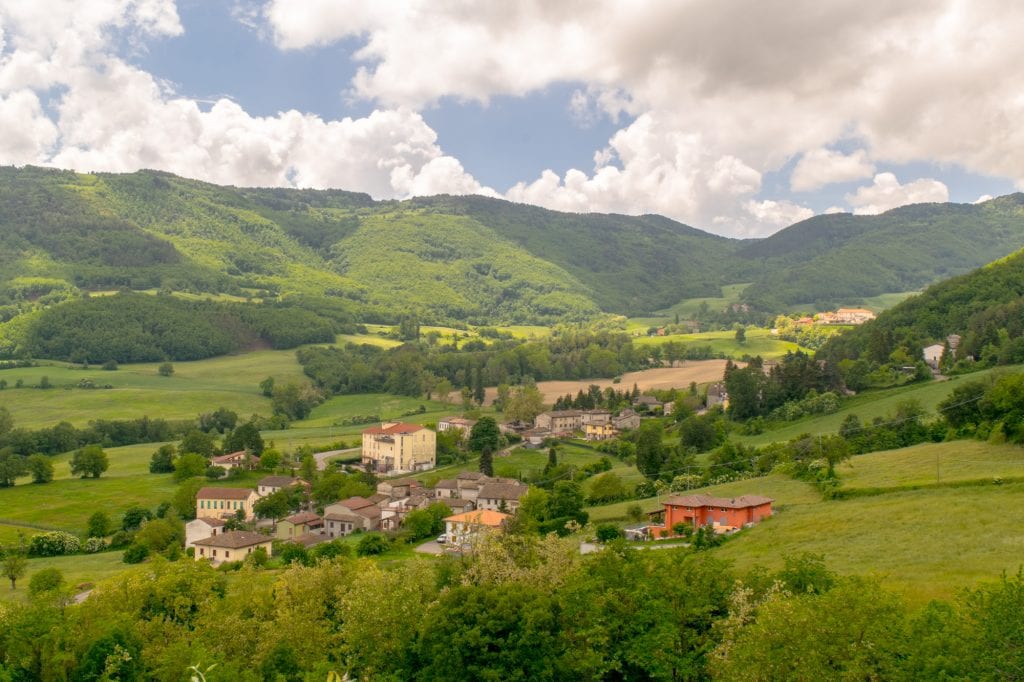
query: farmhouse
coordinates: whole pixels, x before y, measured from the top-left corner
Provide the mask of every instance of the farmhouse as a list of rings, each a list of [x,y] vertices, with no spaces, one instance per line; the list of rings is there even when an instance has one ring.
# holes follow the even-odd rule
[[[257,492],[261,497],[269,495],[294,485],[301,485],[308,491],[310,487],[309,483],[295,477],[285,476],[267,476],[260,480],[257,485]]]
[[[937,369],[940,362],[943,356],[945,348],[942,344],[934,344],[923,348],[923,357],[926,363],[934,369]]]
[[[584,416],[582,411],[576,410],[561,410],[559,411],[550,411],[539,414],[535,419],[534,425],[536,429],[541,429],[549,431],[555,434],[570,434],[582,428],[584,421]]]
[[[449,417],[439,421],[437,425],[438,431],[460,430],[462,434],[462,440],[467,440],[471,430],[477,421],[458,417]]]
[[[253,505],[260,498],[255,490],[244,488],[203,487],[198,492],[196,498],[196,518],[209,517],[220,519],[225,519],[235,517],[239,511],[243,512],[245,520],[251,520],[253,516]]]
[[[652,519],[649,530],[654,538],[673,534],[673,527],[681,523],[697,528],[703,526],[711,526],[717,529],[730,530],[756,523],[772,514],[771,504],[773,500],[767,497],[752,495],[733,498],[721,498],[704,495],[690,495],[686,496],[671,496],[663,503],[664,509],[660,511],[651,513]]]
[[[513,513],[518,509],[520,499],[528,490],[528,486],[512,479],[497,479],[486,482],[480,487],[476,501],[477,510],[489,510]]]
[[[835,323],[840,324],[847,324],[858,325],[871,320],[875,319],[875,315],[871,310],[856,308],[839,308],[834,314]]]
[[[420,425],[391,422],[384,422],[381,426],[367,429],[362,432],[362,462],[368,471],[376,473],[403,473],[434,468],[436,461],[436,433]]]
[[[265,549],[269,557],[272,553],[272,538],[262,534],[245,531],[230,531],[197,541],[194,543],[195,551],[194,560],[209,559],[212,563],[217,564],[223,561],[237,561],[242,560],[256,549],[261,547]]]
[[[619,430],[610,423],[597,424],[593,423],[584,425],[584,431],[586,440],[591,441],[598,441],[613,438],[619,434]]]
[[[245,451],[238,451],[211,458],[210,463],[213,466],[219,466],[229,471],[238,468],[248,468],[254,461],[258,462],[258,457],[251,456]]]
[[[210,517],[201,517],[192,520],[185,524],[185,530],[186,534],[185,543],[185,548],[193,547],[196,541],[211,537],[223,531],[225,524],[223,520]]]
[[[612,418],[611,422],[612,426],[619,430],[634,429],[639,428],[641,419],[638,413],[631,409],[623,409],[617,416]]]
[[[511,515],[491,510],[477,510],[449,516],[444,519],[446,526],[445,538],[448,546],[461,547],[471,544],[482,532],[494,532],[500,530],[511,517]]]

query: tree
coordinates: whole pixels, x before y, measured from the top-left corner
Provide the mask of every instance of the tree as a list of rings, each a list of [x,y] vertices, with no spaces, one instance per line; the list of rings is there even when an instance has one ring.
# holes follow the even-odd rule
[[[272,407],[274,414],[283,415],[292,421],[304,419],[309,415],[313,408],[321,402],[322,397],[318,391],[309,385],[301,385],[294,382],[290,382],[282,386],[276,386],[272,393]]]
[[[38,484],[47,483],[53,480],[54,474],[54,469],[53,464],[50,458],[41,454],[34,454],[29,456],[26,462],[26,468],[31,475],[34,483]]]
[[[273,471],[281,464],[282,456],[280,452],[273,448],[264,450],[260,459],[260,468],[269,471]]]
[[[501,435],[497,423],[493,417],[485,416],[479,419],[473,426],[470,432],[468,443],[471,450],[478,452],[482,452],[484,447],[488,447],[492,453],[499,448]]]
[[[312,452],[305,452],[302,456],[299,473],[303,480],[312,484],[316,482],[318,473],[318,464],[314,455]]]
[[[11,581],[11,590],[16,590],[16,584],[17,580],[23,577],[27,569],[28,562],[26,556],[26,551],[24,543],[24,537],[18,547],[9,546],[4,550],[2,563],[0,563],[0,568],[4,577]]]
[[[159,365],[158,370],[159,375],[165,377],[171,377],[174,373],[174,368],[172,363],[168,362],[165,362]]]
[[[179,444],[178,448],[178,452],[183,453],[196,453],[208,459],[213,455],[214,447],[214,439],[212,435],[198,429],[193,429],[186,434]]]
[[[680,441],[682,447],[687,449],[691,448],[699,452],[705,452],[714,447],[717,441],[718,434],[711,420],[702,416],[692,416],[683,420],[679,425]]]
[[[97,478],[110,467],[107,455],[99,445],[90,445],[76,451],[73,455],[70,464],[70,468],[72,475],[78,475],[82,478],[90,477]]]
[[[112,530],[110,517],[104,510],[98,510],[91,515],[88,521],[87,528],[87,536],[91,538],[94,537],[106,537]]]
[[[173,444],[165,444],[159,448],[152,454],[149,466],[150,473],[169,473],[175,471],[174,460],[176,449]]]
[[[446,378],[441,378],[434,384],[434,392],[441,403],[446,406],[450,403],[450,395],[453,389],[451,382]]]
[[[553,444],[548,451],[548,460],[544,470],[544,474],[547,475],[550,471],[554,469],[558,466],[557,453],[557,449]]]
[[[189,478],[203,475],[209,465],[208,460],[201,455],[196,453],[185,453],[178,457],[173,463],[174,473],[173,478],[175,482],[181,482]]]
[[[548,518],[553,519],[585,519],[586,514],[582,511],[586,502],[581,484],[574,481],[558,481],[554,485],[548,501]]]
[[[511,421],[516,421],[526,423],[533,423],[537,415],[544,411],[545,407],[542,393],[534,386],[520,386],[512,391],[503,410],[505,417]]]
[[[28,591],[31,596],[36,597],[44,594],[58,591],[63,587],[64,581],[64,577],[61,570],[51,567],[38,570],[30,579]]]
[[[485,389],[482,370],[480,366],[475,367],[474,384],[474,399],[478,405],[482,406],[484,402],[486,393],[485,394]]]
[[[274,388],[275,381],[273,377],[268,376],[258,384],[262,395],[269,398],[273,396]]]
[[[14,429],[14,421],[12,416],[7,408],[3,406],[0,406],[0,437]]]
[[[145,522],[152,519],[152,513],[146,508],[138,506],[133,506],[125,511],[122,520],[122,529],[128,531],[137,529]]]
[[[637,457],[637,467],[647,478],[655,478],[660,473],[666,457],[662,437],[663,429],[661,424],[656,420],[650,420],[642,423],[638,431],[636,447]]]
[[[628,493],[625,485],[620,477],[615,472],[605,472],[595,478],[591,485],[589,498],[590,504],[597,504],[616,501],[627,497]]]
[[[382,554],[388,550],[389,546],[387,539],[381,533],[370,533],[361,538],[357,546],[356,551],[358,556],[369,556]]]
[[[26,467],[25,458],[20,455],[15,454],[10,447],[0,449],[0,487],[9,487],[14,485],[17,478],[26,474]]]
[[[479,462],[479,471],[487,476],[493,476],[493,457],[491,449],[489,445],[485,445],[481,452]]]
[[[604,543],[623,537],[623,531],[613,524],[599,524],[596,530],[596,536],[598,541]]]
[[[746,336],[745,327],[741,325],[736,327],[735,337],[735,341],[739,344],[745,344]]]
[[[151,552],[155,553],[164,551],[172,545],[177,545],[184,537],[184,527],[177,518],[173,516],[169,518],[159,519],[153,519],[144,523],[136,535],[135,542],[146,547]]]
[[[224,450],[228,452],[246,451],[254,455],[260,456],[264,448],[264,442],[256,425],[251,421],[240,425],[228,435],[224,442]]]

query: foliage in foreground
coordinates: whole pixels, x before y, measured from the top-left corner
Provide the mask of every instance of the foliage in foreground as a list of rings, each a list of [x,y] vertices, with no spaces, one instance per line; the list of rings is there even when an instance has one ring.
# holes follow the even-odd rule
[[[182,679],[188,669],[200,665],[209,680],[325,679],[330,671],[360,679],[388,680],[723,679],[1005,679],[1022,671],[1024,657],[1018,644],[1024,632],[1024,576],[1020,573],[964,593],[955,603],[934,603],[914,614],[873,579],[837,577],[826,569],[820,556],[788,557],[784,569],[775,574],[756,569],[741,577],[707,553],[684,550],[636,551],[615,539],[601,553],[582,558],[573,544],[553,537],[540,539],[513,535],[484,541],[473,557],[411,562],[388,568],[371,559],[336,556],[307,567],[298,562],[274,575],[248,564],[232,575],[187,559],[172,563],[158,558],[97,589],[83,605],[68,606],[44,589],[29,603],[0,606],[0,679],[94,679],[96,671],[113,671],[112,679]]]

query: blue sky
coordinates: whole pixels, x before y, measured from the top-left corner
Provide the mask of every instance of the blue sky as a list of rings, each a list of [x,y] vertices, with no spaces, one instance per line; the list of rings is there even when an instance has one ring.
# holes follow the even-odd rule
[[[892,7],[840,0],[825,6],[806,0],[794,0],[786,12],[732,2],[648,0],[466,5],[455,0],[368,3],[352,0],[260,1],[158,0],[0,1],[0,123],[8,133],[0,142],[0,162],[119,172],[151,167],[224,184],[338,187],[389,199],[436,193],[480,193],[569,211],[656,212],[709,231],[736,236],[762,236],[820,212],[845,211],[868,214],[919,201],[971,202],[1024,187],[1023,77],[1015,66],[1024,55],[1013,26],[1024,25],[1024,10],[1007,1],[907,3]],[[986,35],[985,49],[977,49],[976,35]]]

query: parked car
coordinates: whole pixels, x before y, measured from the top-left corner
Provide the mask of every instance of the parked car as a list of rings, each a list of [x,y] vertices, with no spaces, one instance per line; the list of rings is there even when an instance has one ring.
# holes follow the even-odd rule
[[[447,538],[446,534],[442,534],[436,538],[436,542],[440,544],[445,544],[447,539]]]

